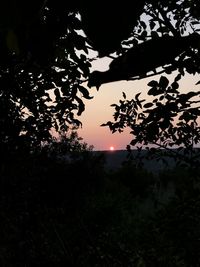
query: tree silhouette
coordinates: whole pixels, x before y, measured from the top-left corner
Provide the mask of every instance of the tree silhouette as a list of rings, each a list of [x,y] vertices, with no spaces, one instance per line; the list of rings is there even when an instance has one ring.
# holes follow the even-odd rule
[[[11,24],[1,25],[1,47],[0,52],[1,56],[0,69],[1,75],[0,80],[1,100],[1,149],[6,153],[5,149],[13,151],[23,146],[28,147],[32,149],[51,139],[50,129],[54,128],[57,131],[67,130],[70,124],[80,125],[80,121],[74,117],[74,111],[78,116],[83,112],[84,108],[83,98],[90,99],[89,93],[85,87],[81,85],[81,79],[88,76],[90,64],[84,54],[84,52],[78,56],[76,50],[83,50],[87,54],[86,42],[86,38],[78,34],[76,30],[80,29],[80,22],[75,13],[70,13],[68,9],[61,12],[59,5],[54,7],[51,2],[47,3],[43,1],[39,1],[41,6],[29,21],[26,17],[28,10],[31,6],[23,5],[19,7],[17,11],[10,8],[14,12],[13,19],[16,25]],[[37,2],[30,3],[36,8]],[[20,17],[22,11],[25,16]]]
[[[199,267],[200,214],[199,173],[199,153],[193,149],[200,139],[199,114],[199,101],[200,91],[191,89],[186,93],[179,88],[182,77],[187,73],[192,75],[199,74],[199,37],[198,32],[200,13],[199,0],[163,0],[135,1],[132,9],[132,1],[125,0],[121,5],[112,0],[110,9],[105,0],[95,4],[86,0],[64,1],[45,0],[27,1],[10,0],[0,3],[0,149],[2,157],[0,167],[0,266],[116,266],[171,266],[175,267],[186,266]],[[119,104],[115,104],[114,122],[105,123],[113,131],[123,131],[124,127],[130,127],[133,138],[128,150],[133,146],[154,144],[160,148],[158,157],[170,150],[175,159],[182,159],[191,167],[187,171],[183,168],[174,171],[162,173],[155,177],[128,161],[116,172],[106,172],[104,168],[105,157],[97,153],[90,153],[92,148],[83,143],[75,131],[68,135],[68,129],[81,125],[80,116],[84,109],[84,99],[91,99],[89,89],[84,85],[87,80],[91,86],[99,86],[105,82],[143,78],[161,72],[162,76],[147,83],[152,101],[144,100],[138,92],[132,100],[127,99],[124,92]],[[107,56],[115,57],[109,71],[95,78],[94,73],[90,73],[90,48],[98,52],[98,57]],[[171,184],[175,185],[170,195],[167,189],[164,194],[168,201],[161,201],[163,188],[171,188]],[[51,136],[51,129],[61,134],[59,143]],[[173,81],[169,81],[167,74],[175,73]],[[140,14],[144,11],[149,20],[145,21]],[[171,150],[172,146],[179,146],[178,150]],[[137,60],[138,69],[133,61]]]
[[[198,25],[199,11],[199,1],[156,1],[152,0],[146,1],[135,1],[133,10],[130,8],[131,1],[125,1],[122,7],[113,1],[111,2],[112,10],[104,0],[99,7],[93,4],[81,0],[55,3],[55,1],[31,1],[29,5],[24,1],[19,2],[11,0],[2,5],[0,24],[0,51],[1,129],[1,148],[14,150],[20,147],[36,147],[52,138],[50,131],[53,127],[58,132],[67,129],[72,125],[82,125],[78,118],[84,110],[84,99],[91,99],[88,89],[83,84],[87,79],[89,86],[99,86],[103,83],[125,79],[145,78],[151,70],[157,73],[157,67],[163,67],[162,72],[170,73],[175,70],[179,71],[182,76],[186,71],[192,74],[198,73],[199,69],[199,36],[194,26]],[[97,72],[90,73],[91,64],[89,54],[90,48],[98,51],[98,57],[115,55],[108,71],[104,73]],[[148,16],[148,21],[144,21],[141,16],[142,12]]]
[[[163,73],[158,80],[153,80],[148,83],[149,89],[147,93],[153,97],[152,102],[140,98],[140,94],[137,94],[133,100],[127,100],[125,94],[123,94],[124,99],[118,104],[112,104],[115,109],[114,118],[114,122],[108,122],[102,126],[109,126],[112,132],[119,131],[123,131],[124,127],[130,127],[133,139],[130,145],[137,146],[138,144],[146,146],[150,144],[163,149],[173,148],[178,146],[181,153],[173,152],[174,157],[196,166],[198,165],[198,155],[194,149],[199,143],[199,92],[198,88],[183,94],[179,87],[179,83],[185,74],[195,75],[199,75],[199,48],[200,46],[198,30],[199,25],[198,16],[198,8],[199,4],[195,1],[174,1],[161,3],[152,1],[146,4],[145,11],[149,17],[148,22],[141,21],[133,34],[135,41],[131,48],[124,48],[124,51],[112,61],[108,71],[91,73],[89,80],[89,85],[98,87],[104,83],[122,80],[140,79],[157,74]],[[173,82],[169,81],[167,75],[172,73],[176,74]],[[197,9],[195,14],[194,10],[194,5]],[[182,150],[186,147],[186,151]]]

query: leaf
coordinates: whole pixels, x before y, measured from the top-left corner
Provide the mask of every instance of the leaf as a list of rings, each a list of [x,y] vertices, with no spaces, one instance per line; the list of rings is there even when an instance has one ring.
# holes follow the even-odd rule
[[[139,97],[141,94],[142,93],[138,93],[135,95],[135,99],[138,101],[139,101]]]
[[[112,129],[113,123],[110,121],[106,122],[108,123],[104,123],[99,126],[104,126],[102,127],[106,126],[109,126],[110,129]]]
[[[83,102],[80,98],[76,97],[75,98],[79,105],[78,106],[78,110],[77,115],[80,116],[85,109],[85,106]]]
[[[58,88],[57,87],[54,91],[54,93],[56,97],[56,101],[59,101],[61,97],[60,92]]]
[[[130,145],[135,146],[137,143],[138,142],[137,139],[133,139],[132,141],[131,139]]]
[[[171,85],[173,90],[175,90],[179,88],[179,84],[177,82],[173,82]]]
[[[159,101],[162,101],[165,97],[166,96],[162,95],[159,97]]]
[[[151,87],[157,87],[158,86],[158,82],[154,80],[150,81],[147,85]]]
[[[94,96],[90,96],[88,90],[84,87],[80,85],[79,84],[79,88],[78,86],[80,92],[81,92],[84,98],[88,99],[92,99],[93,97]]]
[[[180,73],[175,77],[174,81],[176,82],[180,80],[182,76]]]
[[[81,121],[77,120],[78,119],[73,119],[73,123],[77,125],[78,127],[82,127],[82,125]]]
[[[136,99],[135,107],[137,110],[137,104],[141,109],[142,107],[141,103],[145,101],[146,100],[139,100],[139,95],[140,97],[141,93],[139,93],[135,95],[135,101]]]
[[[144,104],[143,108],[144,107],[145,108],[149,108],[153,106],[153,103],[149,103],[151,102]]]
[[[157,89],[154,87],[153,87],[148,91],[148,95],[152,95],[155,96],[157,92]]]
[[[123,93],[123,98],[126,99],[126,95],[123,91],[122,95]]]
[[[159,85],[164,91],[166,89],[169,83],[169,81],[165,76],[161,76],[159,81]]]

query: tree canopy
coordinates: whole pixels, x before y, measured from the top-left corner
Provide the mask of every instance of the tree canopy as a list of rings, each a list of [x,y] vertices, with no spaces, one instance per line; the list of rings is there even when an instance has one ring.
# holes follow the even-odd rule
[[[187,124],[192,119],[195,124],[199,114],[198,105],[192,108],[190,104],[199,103],[189,99],[194,96],[198,97],[198,93],[188,95],[184,97],[178,90],[178,82],[185,73],[195,74],[199,73],[199,46],[200,40],[198,32],[200,12],[200,6],[198,0],[148,1],[124,1],[123,6],[111,0],[109,6],[105,0],[99,4],[81,0],[71,1],[45,1],[40,0],[27,2],[23,1],[10,0],[1,4],[0,29],[0,78],[1,110],[0,114],[1,128],[1,148],[11,150],[21,147],[33,147],[51,139],[51,129],[61,132],[74,125],[80,126],[82,122],[78,118],[85,109],[84,99],[91,99],[89,87],[94,86],[98,87],[104,83],[122,79],[129,80],[137,78],[141,79],[148,76],[150,71],[167,73],[177,70],[179,74],[172,85],[168,87],[167,77],[162,76],[159,83],[151,81],[149,94],[161,97],[143,107],[148,109],[142,114],[148,114],[148,125],[153,125],[158,134],[172,126],[170,122],[174,113],[182,111],[182,117]],[[98,57],[109,56],[114,57],[107,72],[90,72],[91,62],[90,53],[91,49],[98,52]],[[130,103],[123,102],[123,108],[127,108],[118,125],[125,127],[127,122],[132,125],[134,136],[136,132],[135,127],[130,123],[129,108]],[[155,114],[160,113],[161,107],[168,110],[168,118],[162,118],[162,129],[159,123],[155,125]],[[117,129],[117,124],[110,124],[113,131]],[[140,119],[146,120],[146,115],[140,115]],[[165,104],[161,103],[161,98],[165,99]],[[88,81],[89,88],[84,84]],[[155,108],[149,108],[154,104]],[[133,123],[136,123],[132,116]],[[144,19],[144,13],[147,19]]]

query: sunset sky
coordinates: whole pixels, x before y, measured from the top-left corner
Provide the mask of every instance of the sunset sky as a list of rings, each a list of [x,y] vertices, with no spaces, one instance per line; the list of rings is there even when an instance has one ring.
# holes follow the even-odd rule
[[[100,125],[109,121],[113,121],[114,108],[109,105],[116,103],[117,105],[122,97],[122,92],[125,92],[127,99],[132,99],[136,93],[142,92],[141,96],[148,97],[146,94],[148,88],[147,83],[154,79],[159,80],[160,75],[151,77],[142,80],[128,81],[123,81],[110,83],[102,85],[98,92],[95,87],[89,89],[91,96],[94,96],[94,98],[90,100],[84,100],[85,106],[85,110],[79,119],[82,121],[82,128],[78,132],[79,134],[87,144],[94,146],[94,150],[109,150],[112,145],[116,151],[117,150],[126,149],[126,145],[128,145],[132,139],[132,137],[129,133],[131,129],[127,129],[122,133],[116,133],[112,134],[108,127],[101,127]],[[196,90],[200,90],[200,85],[195,86],[195,84],[200,78],[199,76],[187,75],[180,81],[180,86],[181,92],[186,92],[193,89]],[[93,70],[98,70],[102,71],[106,69],[111,59],[103,59],[93,64]],[[172,79],[177,74],[175,73],[171,75],[162,74]]]
[[[114,108],[109,105],[114,104],[118,104],[120,99],[122,99],[122,92],[124,92],[129,100],[133,98],[137,93],[141,92],[144,99],[149,98],[147,94],[148,87],[147,85],[149,81],[153,80],[159,80],[161,75],[153,76],[152,77],[140,80],[130,81],[124,81],[116,82],[105,84],[100,87],[98,92],[95,87],[89,89],[91,96],[94,96],[94,98],[90,100],[84,100],[85,106],[85,110],[79,119],[80,119],[82,123],[82,128],[78,132],[79,134],[87,144],[94,146],[94,150],[109,150],[111,146],[116,150],[126,149],[126,147],[130,142],[133,139],[130,133],[130,129],[126,129],[122,134],[117,132],[113,134],[110,131],[108,127],[101,127],[100,125],[109,121],[113,121]],[[192,90],[200,90],[200,85],[196,86],[195,87],[195,83],[200,79],[199,75],[194,76],[192,75],[187,75],[180,81],[179,81],[181,92],[186,92]],[[112,59],[106,57],[92,62],[92,66],[91,71],[97,70],[99,71],[103,71],[107,70]],[[166,76],[169,80],[173,81],[173,77],[177,75],[176,71],[174,74],[168,75],[164,73],[162,75]],[[141,19],[147,23],[149,17],[145,14],[141,14]],[[98,56],[92,50],[92,57]],[[187,30],[190,31],[191,27]]]

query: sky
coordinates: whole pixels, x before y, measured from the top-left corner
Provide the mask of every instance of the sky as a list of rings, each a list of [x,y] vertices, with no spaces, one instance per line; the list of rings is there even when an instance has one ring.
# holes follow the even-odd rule
[[[101,86],[98,92],[95,87],[89,88],[88,89],[93,99],[89,100],[84,100],[85,106],[85,110],[79,119],[82,123],[82,127],[78,131],[79,136],[89,145],[93,145],[95,150],[108,150],[112,147],[116,150],[124,150],[134,137],[130,133],[131,130],[127,128],[121,133],[118,132],[112,133],[107,126],[100,126],[108,121],[114,121],[113,116],[115,109],[109,105],[114,104],[118,104],[120,99],[123,99],[122,95],[123,91],[126,95],[127,99],[131,100],[139,91],[144,99],[151,100],[147,93],[149,87],[147,85],[149,81],[154,80],[159,80],[161,75],[156,75],[151,77],[140,80],[115,82],[101,85]],[[194,76],[189,74],[184,76],[184,78],[179,81],[180,87],[181,92],[187,92],[191,90],[200,90],[200,85],[195,86],[195,83],[200,80],[199,75]],[[91,71],[97,70],[99,71],[103,71],[107,70],[112,59],[106,57],[92,62]],[[163,73],[162,75],[166,76],[169,80],[173,81],[173,77],[175,77],[177,73],[176,72],[169,75]],[[147,21],[148,17],[144,14],[141,18],[142,20]],[[97,56],[94,52],[94,57]]]
[[[124,81],[116,82],[105,84],[100,87],[98,92],[95,87],[90,88],[89,91],[93,99],[89,100],[84,100],[85,106],[85,110],[79,119],[81,120],[82,124],[82,128],[78,130],[78,133],[88,145],[93,145],[95,150],[110,150],[111,147],[114,147],[114,150],[124,150],[133,138],[130,133],[130,129],[125,129],[125,131],[121,133],[116,132],[112,134],[108,127],[100,126],[100,125],[109,121],[113,121],[114,108],[109,105],[114,104],[118,104],[120,99],[123,99],[122,92],[125,92],[127,99],[132,99],[137,93],[141,92],[141,97],[143,96],[148,99],[147,92],[148,87],[147,83],[152,80],[159,80],[160,75],[156,75],[151,77],[140,80],[130,81]],[[200,90],[200,85],[194,85],[200,79],[199,75],[197,76],[190,75],[188,74],[181,80],[180,85],[181,92],[186,92],[192,90]],[[93,70],[97,70],[101,71],[105,70],[108,66],[111,60],[106,58],[93,63]],[[176,73],[174,73],[171,75],[161,74],[172,80]]]

